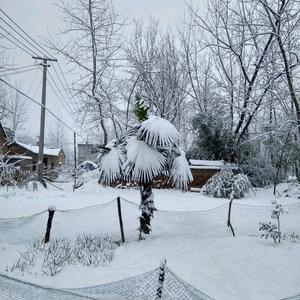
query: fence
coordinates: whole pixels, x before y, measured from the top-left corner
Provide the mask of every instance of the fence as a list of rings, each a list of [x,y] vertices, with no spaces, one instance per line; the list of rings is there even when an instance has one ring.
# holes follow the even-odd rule
[[[149,272],[126,279],[111,283],[90,287],[64,290],[50,289],[27,284],[5,276],[0,276],[0,299],[81,299],[85,295],[83,299],[99,299],[99,296],[117,295],[118,299],[154,299],[157,287],[159,272],[158,268]],[[51,238],[75,238],[79,233],[98,234],[104,234],[109,233],[115,240],[120,240],[120,231],[117,198],[105,204],[92,206],[84,208],[68,210],[56,210],[53,222],[51,234]],[[232,235],[226,225],[228,205],[224,204],[212,209],[199,211],[172,211],[160,210],[156,212],[153,224],[153,234],[164,232],[169,235],[176,234],[181,230],[183,234],[190,235],[194,238],[199,238],[189,231],[195,224],[204,231],[211,236],[225,234]],[[45,233],[48,211],[46,210],[39,213],[25,217],[0,219],[0,240],[13,244],[27,244],[33,237],[42,239]],[[233,203],[231,221],[237,235],[258,235],[258,222],[270,220],[271,206],[253,206],[240,203]],[[167,267],[164,286],[162,295],[162,299],[213,299],[183,281]],[[123,221],[126,241],[136,241],[138,237],[137,229],[140,212],[137,204],[122,198]],[[300,204],[291,204],[284,207],[290,210],[289,221],[298,220],[300,211]],[[300,300],[300,296],[282,299]],[[285,218],[283,217],[281,226],[285,226]],[[160,227],[155,229],[157,222]],[[212,220],[211,215],[217,216]],[[182,224],[179,229],[177,224]],[[26,295],[35,295],[30,297]]]
[[[89,287],[70,289],[58,289],[48,288],[29,283],[12,278],[5,275],[0,275],[0,300],[6,300],[10,299],[19,300],[40,300],[45,299],[49,300],[94,299],[120,299],[133,300],[137,299],[148,300],[160,299],[165,300],[212,300],[214,299],[201,292],[182,280],[166,266],[165,273],[161,297],[157,297],[157,293],[159,273],[159,268],[153,270],[139,275],[111,283]]]

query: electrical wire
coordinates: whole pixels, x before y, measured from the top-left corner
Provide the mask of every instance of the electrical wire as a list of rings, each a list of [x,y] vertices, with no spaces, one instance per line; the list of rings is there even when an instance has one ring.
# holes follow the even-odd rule
[[[14,25],[22,32],[33,42],[47,54],[51,57],[54,58],[54,56],[52,55],[39,44],[28,34],[10,17],[0,8],[0,10]],[[44,55],[44,54],[41,50],[40,52]]]
[[[20,44],[32,53],[37,56],[39,55],[31,49],[16,37],[11,33],[4,28],[5,27],[0,26],[0,29],[4,30],[6,33]],[[6,35],[5,37],[7,38]]]
[[[21,69],[23,69],[31,67],[36,66],[36,64],[30,64],[32,65],[18,67],[12,68],[0,67],[0,72],[4,72],[15,71]]]
[[[23,51],[29,55],[32,56],[32,53],[29,52],[23,48],[19,45],[17,44],[6,36],[4,34],[0,33],[0,35],[9,41]]]
[[[84,138],[73,129],[75,128],[73,128],[63,121],[58,117],[48,108],[44,105],[43,105],[34,99],[24,93],[17,88],[12,85],[6,81],[1,78],[0,79],[1,83],[2,82],[20,94],[29,100],[42,107],[46,110],[56,119],[69,129],[70,131],[75,132],[79,137]]]
[[[27,72],[38,69],[38,67],[34,67],[36,68],[32,68],[27,70],[17,71],[19,72],[7,73],[1,74],[1,76],[7,76],[19,74]]]

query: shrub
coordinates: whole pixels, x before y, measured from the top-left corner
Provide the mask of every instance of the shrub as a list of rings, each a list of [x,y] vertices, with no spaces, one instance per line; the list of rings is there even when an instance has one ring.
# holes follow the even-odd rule
[[[226,169],[221,170],[221,171],[210,178],[202,189],[203,194],[211,197],[222,198],[236,199],[243,198],[249,191],[251,184],[246,175],[242,174],[236,174],[235,176],[231,169]]]
[[[34,268],[41,271],[44,274],[54,276],[60,272],[66,265],[73,264],[81,264],[87,266],[95,266],[93,267],[108,265],[112,260],[117,244],[108,236],[103,237],[99,235],[94,236],[84,234],[76,237],[75,244],[66,239],[54,239],[46,244],[37,240],[29,244],[27,251],[20,253],[20,257],[16,263],[11,267],[11,271],[18,271],[22,272],[29,271]]]

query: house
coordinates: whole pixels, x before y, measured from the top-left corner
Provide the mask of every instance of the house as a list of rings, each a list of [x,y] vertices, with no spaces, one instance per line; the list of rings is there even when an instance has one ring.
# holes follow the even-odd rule
[[[39,146],[35,145],[30,145],[26,144],[16,141],[15,141],[9,145],[9,154],[11,155],[20,156],[28,156],[32,158],[32,170],[35,171],[38,160]],[[45,168],[49,169],[53,169],[58,167],[64,164],[65,159],[65,155],[63,149],[61,148],[48,148],[44,147],[44,156],[43,161]]]
[[[99,151],[99,149],[98,145],[94,144],[84,143],[86,144],[78,144],[78,163],[80,164],[84,162],[85,161],[89,161],[96,162]]]
[[[35,171],[38,159],[39,146],[35,145],[30,145],[17,141],[14,136],[14,132],[9,129],[10,128],[4,127],[0,122],[0,147],[4,156],[9,162],[16,163],[24,170]],[[45,167],[49,170],[56,168],[64,164],[65,158],[64,152],[62,148],[50,148],[44,147],[44,163]]]
[[[218,172],[222,169],[226,168],[230,168],[235,172],[239,171],[238,170],[238,169],[235,165],[226,163],[222,160],[201,160],[189,159],[188,164],[189,162],[190,169],[193,176],[193,181],[189,186],[190,189],[203,187],[208,180],[209,179]]]

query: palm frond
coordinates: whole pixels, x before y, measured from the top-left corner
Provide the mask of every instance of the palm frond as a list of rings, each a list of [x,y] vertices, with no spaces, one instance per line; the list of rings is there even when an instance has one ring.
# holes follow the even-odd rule
[[[179,134],[176,128],[167,120],[160,117],[155,116],[151,116],[145,121],[141,125],[137,133],[138,139],[143,140],[147,144],[151,146],[155,146],[168,147],[172,146],[177,140],[179,138]]]
[[[189,167],[188,163],[186,159],[184,151],[180,150],[179,151],[180,155],[175,157],[172,163],[172,165],[170,171],[170,179],[172,183],[173,184],[174,184],[176,188],[183,190],[187,190],[188,186],[188,183],[192,182],[193,178],[192,174]]]
[[[162,153],[158,151],[154,148],[144,143],[144,141],[139,140],[135,137],[131,137],[128,141],[126,148],[127,152],[127,159],[124,165],[124,170],[125,176],[129,177],[133,180],[140,182],[150,182],[154,177],[159,176],[162,172],[164,168],[166,161],[166,156]]]
[[[98,182],[104,184],[104,185],[108,185],[122,177],[122,168],[124,160],[124,156],[122,153],[121,149],[120,149],[116,147],[112,147],[111,150],[103,154],[100,160],[99,168],[100,172],[100,177]]]

